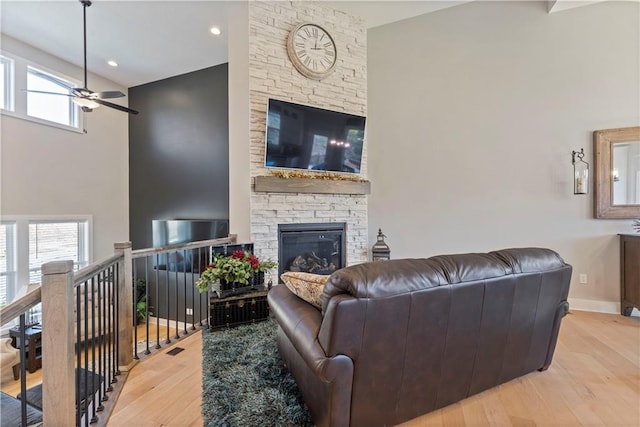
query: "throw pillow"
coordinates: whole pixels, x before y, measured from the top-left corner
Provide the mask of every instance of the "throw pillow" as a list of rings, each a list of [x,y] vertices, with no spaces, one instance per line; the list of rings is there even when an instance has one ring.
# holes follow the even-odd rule
[[[330,276],[328,275],[321,275],[303,272],[286,272],[281,275],[281,278],[286,286],[296,295],[307,302],[311,304],[320,310],[322,307],[321,297],[325,284]]]

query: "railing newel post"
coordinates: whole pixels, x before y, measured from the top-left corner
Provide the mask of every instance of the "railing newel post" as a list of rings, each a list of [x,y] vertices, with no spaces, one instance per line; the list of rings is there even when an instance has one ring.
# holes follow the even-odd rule
[[[133,355],[133,285],[133,268],[132,247],[131,242],[123,242],[114,244],[115,253],[122,256],[118,263],[118,282],[116,285],[118,288],[118,325],[119,329],[117,334],[118,344],[118,369],[121,371],[129,371],[134,364]]]
[[[73,303],[74,305],[73,261],[57,261],[44,264],[42,268],[42,343],[43,419],[45,425],[58,426],[70,426],[75,425],[75,400],[74,333]]]

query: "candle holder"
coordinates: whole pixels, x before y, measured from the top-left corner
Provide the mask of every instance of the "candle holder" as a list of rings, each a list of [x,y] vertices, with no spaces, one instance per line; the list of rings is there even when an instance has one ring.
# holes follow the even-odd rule
[[[588,194],[589,180],[589,164],[583,160],[584,156],[584,150],[583,148],[579,151],[572,151],[572,161],[574,173],[574,195],[584,195]]]

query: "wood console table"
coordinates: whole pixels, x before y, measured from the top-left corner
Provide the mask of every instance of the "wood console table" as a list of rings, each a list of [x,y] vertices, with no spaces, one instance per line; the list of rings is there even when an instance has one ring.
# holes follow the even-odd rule
[[[634,307],[640,309],[640,235],[620,234],[620,253],[621,269],[620,292],[621,314],[629,317]]]
[[[33,373],[42,366],[41,341],[42,330],[40,325],[35,325],[25,329],[25,348],[27,359],[27,364],[26,368],[29,373]],[[18,327],[9,330],[10,337],[12,338],[12,344],[19,349],[22,344],[20,341],[20,332]]]

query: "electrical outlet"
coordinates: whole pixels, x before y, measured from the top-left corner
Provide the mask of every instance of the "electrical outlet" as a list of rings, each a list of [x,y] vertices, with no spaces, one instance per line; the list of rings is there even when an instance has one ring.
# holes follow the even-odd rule
[[[186,308],[186,314],[189,315],[193,315],[193,309],[191,308]]]
[[[579,283],[582,284],[586,284],[588,283],[587,278],[587,274],[580,274],[579,277]]]

